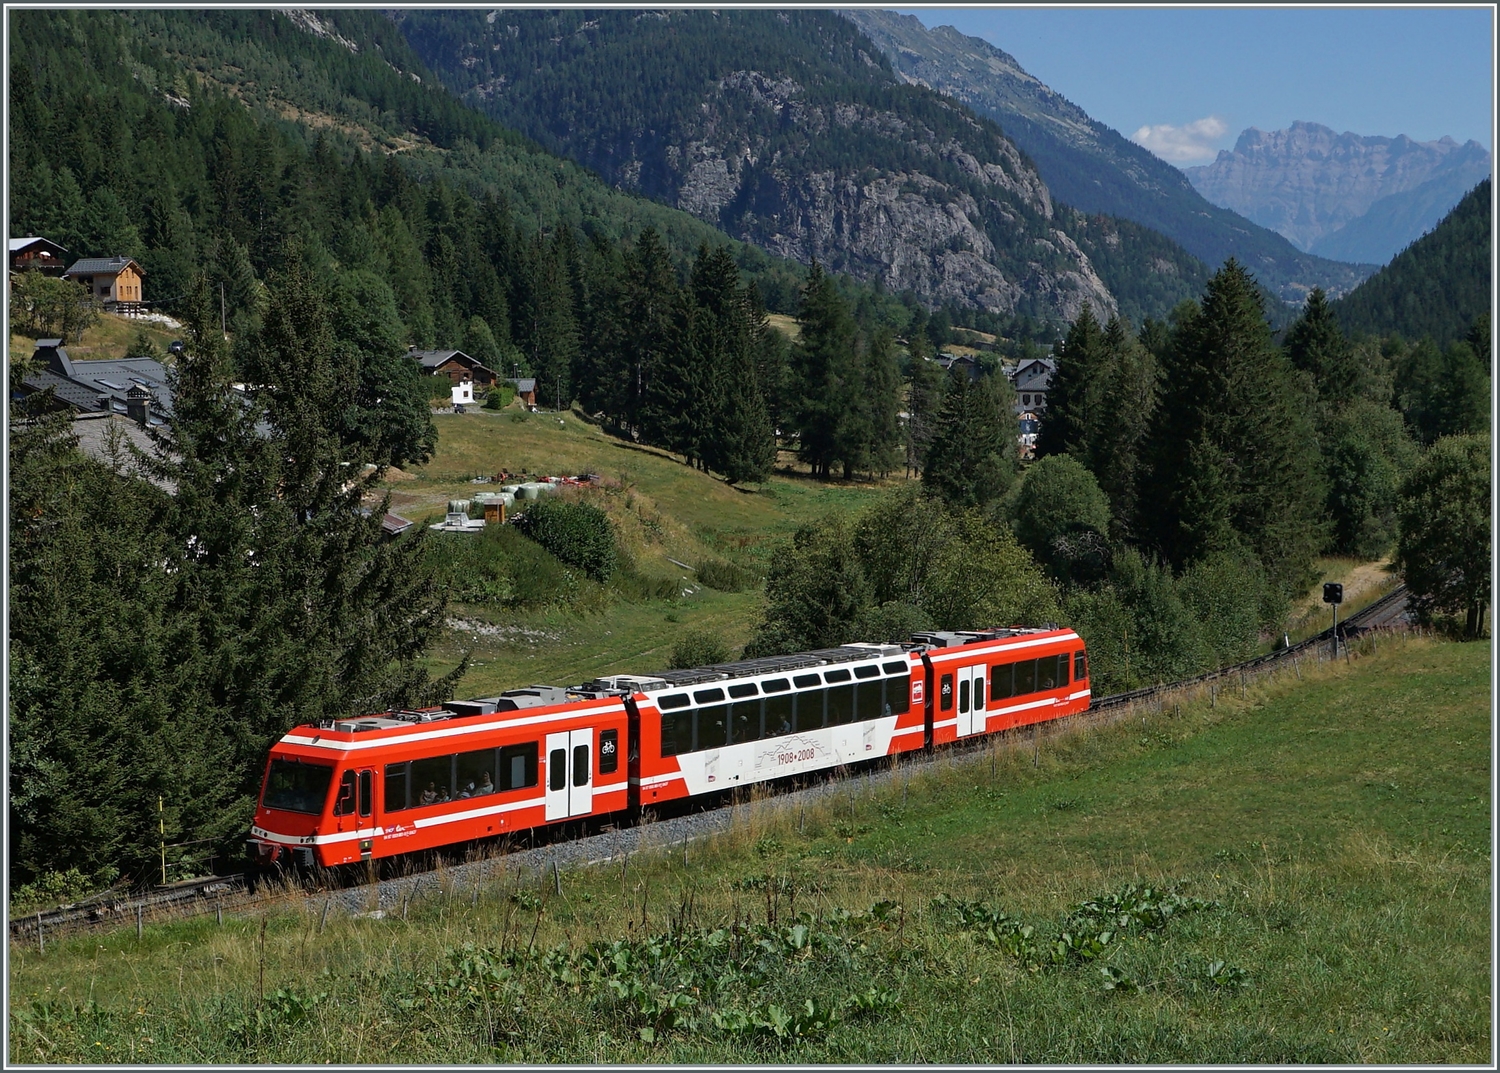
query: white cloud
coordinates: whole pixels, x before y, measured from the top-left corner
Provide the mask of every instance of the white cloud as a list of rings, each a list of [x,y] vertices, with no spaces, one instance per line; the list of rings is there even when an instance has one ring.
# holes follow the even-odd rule
[[[1211,161],[1216,155],[1215,145],[1228,131],[1228,124],[1219,117],[1210,115],[1179,127],[1167,124],[1141,126],[1130,139],[1172,164],[1193,164]]]

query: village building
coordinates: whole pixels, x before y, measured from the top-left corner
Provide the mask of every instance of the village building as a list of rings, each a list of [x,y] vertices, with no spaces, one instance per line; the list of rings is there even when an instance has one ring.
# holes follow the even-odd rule
[[[121,256],[104,258],[86,258],[76,261],[63,273],[63,277],[79,283],[85,287],[92,298],[101,303],[107,311],[119,313],[144,312],[145,308],[143,296],[143,284],[144,270],[131,258]]]
[[[526,408],[530,409],[536,407],[536,378],[509,378],[505,381],[515,388],[517,396]]]
[[[52,389],[56,407],[72,410],[76,414],[116,414],[128,417],[142,427],[163,425],[171,420],[171,395],[165,368],[156,360],[141,357],[106,360],[72,361],[59,339],[41,339],[36,342],[33,371],[25,375],[16,392],[18,398]]]
[[[1014,409],[1017,414],[1029,412],[1040,416],[1046,408],[1046,396],[1056,369],[1056,362],[1051,359],[1033,359],[1018,366],[1011,377],[1017,396]]]
[[[61,277],[66,270],[67,250],[56,243],[42,237],[9,238],[9,270],[12,287],[18,274],[27,271],[36,271],[48,276]]]
[[[445,375],[456,385],[467,377],[477,385],[492,386],[499,379],[498,374],[483,365],[477,360],[459,350],[447,349],[421,350],[411,346],[407,355],[417,361],[427,375]]]

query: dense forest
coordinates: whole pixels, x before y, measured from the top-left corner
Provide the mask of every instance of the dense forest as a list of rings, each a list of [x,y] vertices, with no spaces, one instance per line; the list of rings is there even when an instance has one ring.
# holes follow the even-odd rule
[[[1374,276],[1334,304],[1339,321],[1349,333],[1385,336],[1398,333],[1408,339],[1428,338],[1440,347],[1467,337],[1476,319],[1491,308],[1492,296],[1492,183],[1488,179],[1472,189],[1436,227],[1412,243]]]
[[[996,125],[949,98],[897,78],[884,56],[852,24],[830,12],[700,11],[657,13],[570,10],[506,12],[412,10],[395,17],[414,49],[463,99],[556,152],[580,161],[616,185],[693,211],[740,238],[766,246],[797,245],[832,269],[889,281],[902,257],[868,233],[898,227],[911,213],[934,217],[908,237],[933,264],[956,252],[993,263],[1022,294],[1011,299],[1018,315],[1054,316],[1079,262],[1065,243],[1076,241],[1126,316],[1162,316],[1202,286],[1208,269],[1174,242],[1134,223],[1056,210],[1033,167]],[[941,237],[950,207],[983,227],[979,245]],[[883,183],[900,189],[900,201],[888,209],[872,192]],[[966,305],[992,302],[974,276]]]

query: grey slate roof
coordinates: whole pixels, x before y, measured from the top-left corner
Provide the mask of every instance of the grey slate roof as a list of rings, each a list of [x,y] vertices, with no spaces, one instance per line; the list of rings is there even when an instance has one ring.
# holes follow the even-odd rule
[[[417,359],[424,369],[432,371],[456,356],[460,359],[461,363],[473,366],[480,364],[462,351],[451,349],[425,350],[412,350],[408,351],[409,355]]]
[[[132,258],[120,256],[108,258],[85,258],[77,261],[65,271],[64,276],[96,274],[102,274],[106,273],[115,274],[119,272],[128,264],[135,264],[137,270],[142,275],[146,274]]]
[[[82,411],[100,411],[100,397],[108,398],[111,412],[126,413],[126,398],[134,388],[151,392],[150,419],[154,425],[171,419],[171,394],[165,369],[160,363],[148,358],[129,358],[110,360],[71,361],[58,338],[37,341],[36,355],[44,364],[44,368],[26,377],[25,386],[36,392],[52,386],[58,398]]]
[[[536,389],[536,378],[522,378],[518,379],[512,378],[505,381],[515,386],[518,394],[534,393]]]

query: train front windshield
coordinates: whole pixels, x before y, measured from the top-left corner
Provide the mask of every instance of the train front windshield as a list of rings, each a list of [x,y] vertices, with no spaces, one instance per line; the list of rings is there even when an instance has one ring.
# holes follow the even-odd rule
[[[277,758],[272,760],[261,803],[266,808],[317,815],[323,812],[334,770],[332,766]]]

